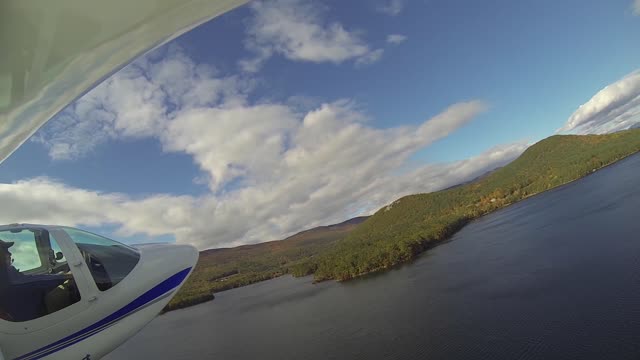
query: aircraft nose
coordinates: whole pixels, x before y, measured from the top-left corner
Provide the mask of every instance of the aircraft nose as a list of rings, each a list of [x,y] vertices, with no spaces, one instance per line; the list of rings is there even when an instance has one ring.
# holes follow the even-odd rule
[[[198,250],[194,247],[190,245],[175,245],[173,251],[172,257],[175,256],[171,261],[174,261],[178,267],[182,269],[189,268],[193,268],[196,264],[198,260],[199,256]]]
[[[186,269],[193,269],[198,261],[199,253],[196,248],[190,245],[174,245],[167,247],[162,256],[166,267],[173,268],[173,271],[177,273]]]
[[[138,247],[142,258],[142,266],[141,271],[147,274],[152,274],[159,279],[167,278],[176,274],[186,272],[191,272],[198,261],[199,253],[196,248],[190,245],[181,245],[156,244],[152,245],[144,245]]]

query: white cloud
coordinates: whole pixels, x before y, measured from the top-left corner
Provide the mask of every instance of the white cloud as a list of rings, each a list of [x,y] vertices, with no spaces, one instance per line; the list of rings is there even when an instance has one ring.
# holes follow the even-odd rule
[[[530,145],[526,142],[517,142],[509,144],[498,145],[476,156],[463,160],[449,163],[429,164],[418,168],[400,176],[377,178],[370,186],[372,190],[368,195],[373,204],[386,204],[395,199],[411,194],[436,191],[471,180],[492,170],[507,164],[519,156]],[[373,206],[374,210],[380,206]]]
[[[448,164],[431,164],[399,175],[408,159],[419,150],[447,136],[471,121],[488,107],[481,101],[462,102],[453,105],[419,125],[380,129],[371,126],[365,113],[354,102],[347,100],[301,105],[250,100],[251,80],[219,75],[214,69],[204,69],[175,49],[161,57],[150,56],[129,67],[86,96],[61,117],[51,121],[37,139],[48,147],[52,158],[79,157],[97,144],[113,138],[152,137],[161,143],[164,151],[189,154],[204,174],[198,180],[208,182],[210,192],[201,196],[176,196],[160,194],[141,198],[70,187],[58,181],[46,178],[31,179],[0,185],[0,215],[7,223],[12,221],[94,226],[115,225],[118,234],[174,235],[178,242],[192,243],[201,249],[273,240],[310,227],[341,221],[355,215],[371,212],[403,195],[437,190],[474,177],[512,159],[524,149],[525,145],[517,144],[494,149],[469,160]]]
[[[389,34],[386,39],[387,43],[394,44],[399,44],[404,42],[409,38],[405,35],[399,34]]]
[[[376,7],[376,11],[392,16],[396,16],[400,14],[403,10],[405,6],[405,0],[385,0]]]
[[[278,165],[288,137],[299,121],[287,106],[264,104],[266,105],[242,106],[227,108],[197,108],[182,112],[170,123],[163,141],[164,146],[167,151],[183,152],[192,155],[197,164],[210,175],[212,189],[215,190],[226,183],[238,178],[252,178],[256,176],[263,176]]]
[[[634,14],[640,16],[640,0],[635,0],[633,4],[633,8]]]
[[[255,1],[250,6],[253,14],[248,23],[246,44],[246,48],[252,52],[255,56],[240,61],[240,65],[243,70],[249,72],[255,72],[259,70],[263,63],[273,55],[278,54],[290,60],[320,63],[328,62],[337,64],[350,60],[354,60],[360,63],[370,63],[380,58],[382,50],[371,49],[362,38],[360,33],[347,30],[339,22],[330,22],[325,19],[325,10],[316,3],[309,0],[274,0],[270,1]]]
[[[587,134],[607,133],[627,129],[640,122],[640,70],[637,70],[601,90],[588,101],[580,106],[570,117],[567,122],[559,131],[564,133]]]
[[[152,235],[173,234],[180,235],[190,233],[184,229],[185,219],[184,213],[188,209],[196,209],[198,200],[188,196],[166,196],[160,195],[141,200],[134,200],[123,194],[109,194],[70,187],[51,179],[41,177],[8,184],[0,184],[0,198],[13,205],[13,209],[6,207],[0,209],[0,215],[14,221],[40,223],[54,223],[64,225],[73,225],[80,224],[90,226],[97,226],[105,224],[115,224],[120,226],[119,233],[123,235],[142,233]]]
[[[159,137],[164,132],[169,120],[180,110],[199,106],[213,106],[223,101],[228,104],[239,104],[245,102],[244,95],[251,87],[251,81],[233,76],[223,77],[215,77],[215,69],[208,66],[196,64],[177,47],[171,47],[138,60],[111,77],[67,108],[33,137],[33,141],[40,142],[48,148],[50,157],[57,160],[74,159],[84,155],[108,140],[119,137],[137,138],[154,136]]]
[[[358,58],[355,63],[358,66],[362,66],[371,64],[376,62],[381,59],[382,55],[383,55],[384,51],[383,49],[376,49],[363,56]]]

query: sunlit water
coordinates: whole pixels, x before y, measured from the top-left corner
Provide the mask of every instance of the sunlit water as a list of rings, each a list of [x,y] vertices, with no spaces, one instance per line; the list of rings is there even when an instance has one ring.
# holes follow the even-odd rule
[[[431,250],[414,263],[386,273],[346,283],[327,282],[313,285],[310,278],[297,279],[285,277],[218,294],[215,301],[161,316],[108,358],[117,359],[418,359],[640,359],[640,181],[640,156],[634,156],[572,184],[527,200],[471,223],[446,243]]]

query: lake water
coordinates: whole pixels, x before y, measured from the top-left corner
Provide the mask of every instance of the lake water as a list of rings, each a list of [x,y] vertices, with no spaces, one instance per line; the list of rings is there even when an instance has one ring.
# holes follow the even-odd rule
[[[450,241],[434,248],[411,264],[389,272],[346,283],[327,282],[314,285],[311,278],[296,279],[285,277],[218,294],[213,302],[160,316],[134,338],[110,355],[107,359],[368,359],[639,359],[640,352],[640,156],[634,156],[577,182],[508,207],[469,224]]]

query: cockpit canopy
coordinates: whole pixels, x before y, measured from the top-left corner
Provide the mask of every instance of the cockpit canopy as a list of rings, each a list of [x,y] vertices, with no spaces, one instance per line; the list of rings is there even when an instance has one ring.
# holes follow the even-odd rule
[[[50,314],[80,302],[84,294],[75,280],[87,278],[77,274],[82,271],[87,271],[95,283],[89,284],[101,292],[108,291],[122,281],[138,264],[140,256],[136,249],[101,236],[71,227],[54,227],[34,225],[11,225],[0,227],[0,318],[12,322],[30,321]]]
[[[138,262],[140,256],[137,250],[133,248],[96,234],[73,228],[67,227],[60,228],[65,232],[78,248],[83,257],[86,264],[99,290],[105,291],[116,285],[121,281],[131,272]]]

